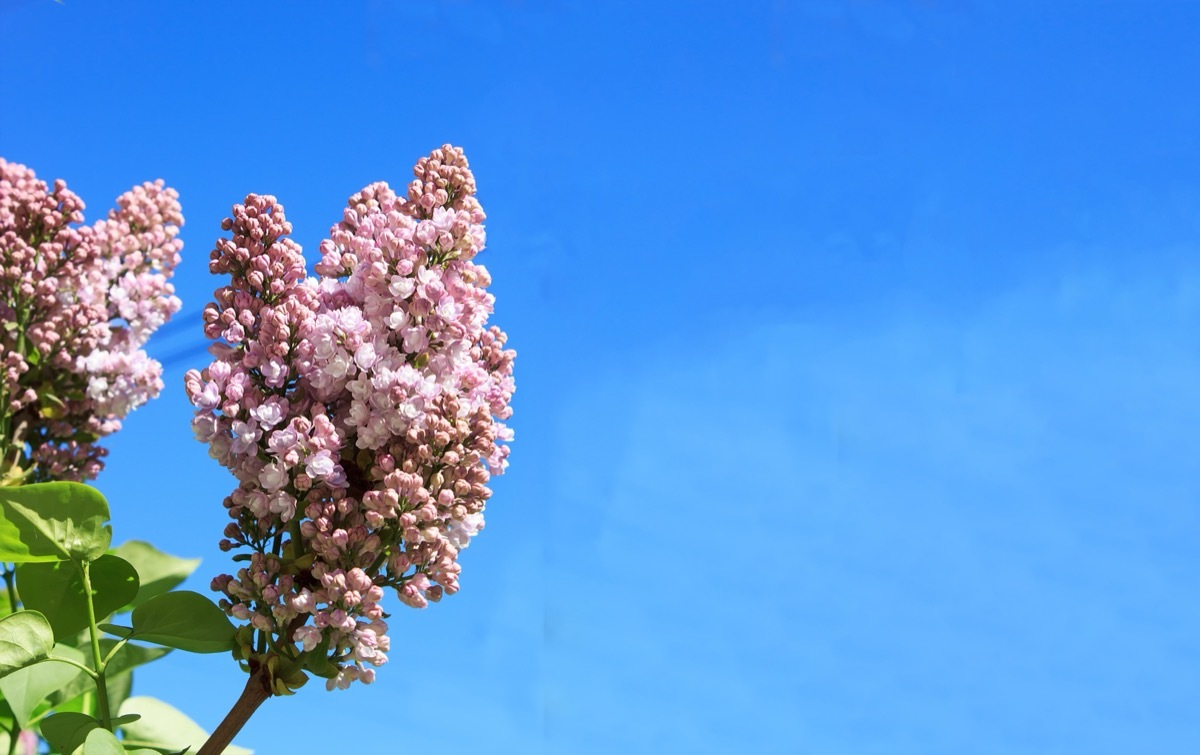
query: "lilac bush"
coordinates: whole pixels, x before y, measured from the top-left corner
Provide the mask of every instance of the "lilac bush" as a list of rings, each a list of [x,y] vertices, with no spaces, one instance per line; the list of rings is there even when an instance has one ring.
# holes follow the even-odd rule
[[[231,520],[220,544],[243,567],[211,581],[220,603],[178,587],[198,562],[172,557],[138,541],[113,549],[109,503],[85,481],[98,475],[106,452],[97,441],[120,428],[123,417],[162,390],[161,368],[142,348],[151,334],[181,308],[169,280],[179,260],[181,215],[176,193],[158,180],[127,191],[104,220],[84,226],[83,202],[59,180],[50,187],[26,167],[0,160],[0,536],[0,700],[12,714],[0,722],[0,746],[11,751],[100,752],[224,752],[257,707],[272,695],[288,695],[316,674],[332,689],[371,682],[392,647],[382,601],[390,590],[409,607],[421,608],[459,590],[460,554],[483,527],[490,480],[508,466],[514,357],[501,330],[488,324],[494,303],[488,271],[475,260],[486,242],[474,178],[461,150],[447,145],[419,160],[405,196],[378,182],[351,196],[310,277],[282,206],[273,196],[252,194],[234,208],[211,255],[210,270],[230,278],[203,312],[213,363],[184,377],[196,435],[239,482],[224,502]],[[194,653],[232,653],[250,675],[240,697],[211,737],[161,700],[130,696],[130,669],[161,657],[167,648]]]

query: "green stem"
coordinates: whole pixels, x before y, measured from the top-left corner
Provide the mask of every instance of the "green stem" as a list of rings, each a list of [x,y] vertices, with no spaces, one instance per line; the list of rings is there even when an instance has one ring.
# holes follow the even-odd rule
[[[387,560],[390,555],[390,547],[385,545],[384,545],[376,558],[367,571],[367,574],[373,578],[378,575],[378,570]]]
[[[8,731],[9,737],[8,755],[16,755],[16,749],[21,729],[14,724],[13,729]]]
[[[303,539],[300,527],[300,517],[295,515],[289,523],[289,534],[291,542],[292,556],[293,559],[299,559],[303,554]]]
[[[117,642],[104,659],[103,662],[105,668],[111,660],[124,646],[130,639],[126,637]]]
[[[49,656],[40,662],[55,661],[74,666],[80,669],[89,676],[95,680],[101,677],[101,674],[86,665],[69,658],[53,656]]]
[[[18,603],[14,584],[15,570],[15,564],[11,569],[8,564],[4,564],[3,569],[3,579],[5,583],[10,608],[12,612],[18,611]]]
[[[93,657],[93,661],[96,665],[94,678],[96,683],[98,702],[101,713],[101,721],[104,728],[112,730],[111,716],[104,673],[105,663],[101,657],[99,635],[93,602],[93,594],[90,579],[90,562],[84,561],[81,569],[85,592],[87,599],[86,603],[88,612],[89,626]]]

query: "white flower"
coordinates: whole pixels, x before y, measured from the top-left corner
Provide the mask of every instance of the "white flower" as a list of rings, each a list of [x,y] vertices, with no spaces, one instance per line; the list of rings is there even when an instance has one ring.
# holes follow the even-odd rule
[[[400,276],[393,276],[390,282],[388,290],[394,296],[401,299],[407,299],[413,292],[416,286],[416,282],[413,278]]]
[[[376,362],[377,358],[376,351],[373,343],[367,342],[359,346],[355,353],[354,358],[355,363],[360,370],[368,370]]]
[[[460,550],[464,549],[469,546],[470,539],[476,535],[483,529],[484,523],[483,512],[465,515],[464,520],[450,519],[446,535],[451,544]]]
[[[289,426],[280,429],[273,432],[268,443],[269,449],[274,453],[281,456],[295,446],[299,439],[298,435],[295,430]]]
[[[268,508],[272,512],[280,515],[281,520],[285,522],[294,518],[296,507],[296,499],[290,495],[283,491],[277,491],[270,499],[268,503]]]
[[[250,414],[262,427],[269,428],[274,426],[283,420],[284,414],[284,410],[278,401],[272,400],[250,410]]]
[[[329,360],[325,367],[325,373],[330,377],[336,380],[345,377],[350,367],[351,362],[345,352],[339,351],[333,358]]]
[[[277,461],[274,461],[264,467],[258,476],[258,481],[266,491],[274,493],[286,485],[288,481],[288,475],[282,464]]]
[[[308,475],[315,479],[320,479],[328,477],[332,474],[335,468],[335,463],[329,450],[322,450],[307,457],[305,470]]]

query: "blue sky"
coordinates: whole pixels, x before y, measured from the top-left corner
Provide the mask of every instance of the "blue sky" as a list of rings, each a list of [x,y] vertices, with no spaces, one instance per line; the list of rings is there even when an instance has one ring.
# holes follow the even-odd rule
[[[1193,43],[1200,7],[1186,2],[516,2],[207,3],[0,0],[1,155],[70,182],[96,218],[131,184],[161,176],[180,191],[187,221],[178,285],[186,316],[151,345],[169,364],[165,394],[129,419],[97,484],[112,501],[117,534],[206,560],[189,586],[201,590],[227,562],[217,549],[231,479],[191,437],[181,374],[202,361],[197,313],[219,281],[207,274],[207,254],[230,205],[250,191],[279,195],[304,247],[312,253],[350,194],[374,179],[405,184],[414,158],[447,141],[466,147],[489,218],[485,262],[495,277],[496,317],[518,351],[512,467],[497,483],[486,532],[464,556],[463,592],[432,609],[396,615],[392,661],[372,687],[269,701],[238,739],[261,752],[666,753],[1190,753],[1200,751],[1200,208],[1200,56]],[[226,658],[192,657],[148,668],[135,691],[164,697],[212,729],[242,685]]]

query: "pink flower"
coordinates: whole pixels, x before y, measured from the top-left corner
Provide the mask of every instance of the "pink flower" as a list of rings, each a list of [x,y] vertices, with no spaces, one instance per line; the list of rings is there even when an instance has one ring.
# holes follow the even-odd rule
[[[277,461],[266,465],[259,474],[257,479],[263,490],[269,493],[273,493],[284,487],[288,481],[288,473],[286,467],[281,463]]]
[[[304,653],[325,646],[339,671],[329,688],[371,681],[390,648],[381,602],[388,587],[408,606],[423,607],[459,590],[459,554],[482,528],[490,477],[505,469],[514,356],[502,331],[486,324],[492,308],[489,273],[472,260],[482,250],[484,214],[474,196],[476,184],[461,150],[446,146],[419,160],[406,198],[377,182],[355,194],[320,249],[319,279],[304,278],[304,262],[280,203],[272,196],[250,195],[222,225],[232,236],[217,240],[209,268],[231,277],[204,312],[206,335],[227,341],[204,372],[190,373],[184,384],[197,411],[196,433],[240,483],[227,502],[232,521],[224,542],[251,550],[251,567],[216,580],[231,614],[266,633],[280,632],[298,618],[307,622],[278,641],[299,643]]]
[[[335,463],[329,450],[321,450],[309,456],[305,463],[305,472],[312,478],[326,478],[333,474],[335,467]]]
[[[293,633],[293,641],[301,643],[303,650],[307,652],[312,650],[319,644],[323,636],[320,629],[311,625],[307,625],[299,628]]]
[[[266,402],[250,410],[250,416],[257,421],[260,426],[265,428],[269,428],[279,424],[284,418],[286,411],[286,402],[276,399],[268,399]]]
[[[183,245],[176,237],[183,222],[176,192],[159,181],[140,185],[120,196],[107,218],[83,227],[83,203],[60,179],[50,187],[25,166],[0,160],[0,288],[10,292],[0,304],[0,319],[9,326],[0,331],[5,357],[0,384],[0,409],[16,436],[0,439],[6,459],[14,448],[30,481],[90,479],[100,472],[106,452],[96,441],[120,428],[123,417],[162,391],[161,368],[142,348],[151,334],[179,310],[180,304],[169,281]]]

